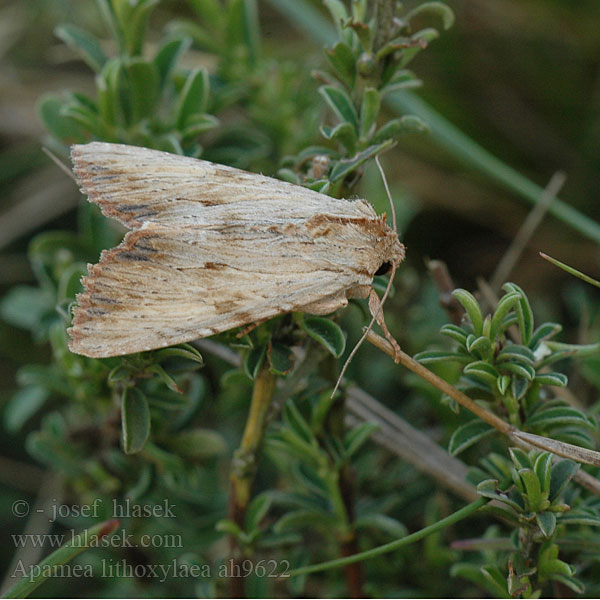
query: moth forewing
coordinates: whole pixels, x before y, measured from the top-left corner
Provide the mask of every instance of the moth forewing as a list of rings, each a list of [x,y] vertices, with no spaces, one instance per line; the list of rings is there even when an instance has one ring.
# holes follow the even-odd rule
[[[69,346],[73,352],[96,358],[121,355],[182,343],[291,311],[325,314],[345,305],[349,297],[367,297],[374,274],[384,262],[399,263],[403,257],[403,248],[396,235],[365,200],[339,200],[285,182],[204,161],[131,146],[96,142],[71,148],[74,171],[83,192],[108,216],[116,218],[131,229],[118,247],[101,253],[99,264],[89,266],[73,317]]]

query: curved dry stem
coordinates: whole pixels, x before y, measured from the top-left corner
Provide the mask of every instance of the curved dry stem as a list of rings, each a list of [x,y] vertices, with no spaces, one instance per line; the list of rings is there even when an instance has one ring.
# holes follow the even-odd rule
[[[507,423],[497,416],[479,405],[463,393],[403,352],[399,353],[387,340],[370,330],[365,338],[376,347],[391,356],[395,360],[439,389],[465,408],[509,438],[512,443],[526,450],[536,449],[547,451],[555,455],[564,457],[577,462],[600,467],[600,453],[577,446],[540,436],[523,432]],[[600,481],[580,470],[573,478],[579,483],[600,497]]]

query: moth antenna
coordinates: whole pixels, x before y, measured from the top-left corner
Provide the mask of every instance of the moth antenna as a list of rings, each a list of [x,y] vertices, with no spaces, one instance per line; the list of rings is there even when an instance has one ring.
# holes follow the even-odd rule
[[[42,151],[68,176],[77,183],[75,176],[69,167],[62,162],[51,150],[44,146],[42,146]]]
[[[365,340],[368,334],[372,329],[377,318],[390,291],[396,269],[396,265],[393,265],[389,280],[377,313],[373,315],[371,321],[364,331],[362,336],[352,350],[345,362],[343,366],[332,393],[330,397],[333,397],[337,391],[341,383],[343,377],[353,358],[360,347]]]
[[[392,196],[390,191],[385,173],[378,158],[377,154],[375,157],[375,161],[380,172],[384,185],[384,186],[390,205],[392,221],[392,228],[395,233],[397,233],[396,215],[395,211],[395,207]]]
[[[344,364],[331,395],[332,398],[337,391],[341,383],[343,377],[349,365],[360,347],[373,327],[383,309],[383,306],[388,296],[392,286],[397,267],[397,264],[392,264],[392,268],[387,286],[377,309],[365,331],[349,355]],[[379,169],[390,204],[392,221],[393,232],[397,233],[396,217],[395,208],[385,173],[380,163],[378,156],[375,156],[375,161]],[[386,328],[386,338],[389,334]]]

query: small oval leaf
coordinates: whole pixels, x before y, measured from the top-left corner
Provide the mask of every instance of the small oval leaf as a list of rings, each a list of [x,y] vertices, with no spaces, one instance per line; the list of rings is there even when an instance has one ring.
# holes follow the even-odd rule
[[[312,316],[304,318],[301,324],[303,330],[311,337],[321,344],[334,356],[338,358],[343,354],[346,341],[345,336],[341,328],[329,318]]]
[[[147,399],[137,388],[126,388],[123,393],[121,406],[122,414],[122,438],[124,453],[131,454],[139,452],[145,444],[149,436],[151,427],[150,412]]]
[[[455,430],[449,442],[448,450],[454,457],[458,454],[482,439],[494,432],[494,428],[481,420],[477,419],[461,426]]]

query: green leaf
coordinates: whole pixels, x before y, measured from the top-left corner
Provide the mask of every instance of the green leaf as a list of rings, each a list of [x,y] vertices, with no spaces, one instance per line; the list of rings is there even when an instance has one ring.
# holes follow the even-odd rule
[[[50,292],[36,287],[21,285],[10,288],[4,297],[0,302],[0,315],[7,322],[17,327],[29,330],[35,329],[44,315],[53,309],[55,302]]]
[[[300,509],[295,511],[291,511],[282,516],[273,526],[273,532],[280,533],[307,528],[311,530],[315,528],[322,528],[326,530],[330,529],[332,524],[332,517],[328,512],[322,511],[304,509]]]
[[[253,69],[259,56],[260,46],[260,31],[255,0],[230,0],[226,6],[226,22],[224,27],[226,35],[225,48],[219,51],[225,54],[230,54],[232,59],[238,61],[243,60],[248,68]]]
[[[568,377],[562,373],[554,372],[549,372],[547,373],[540,373],[535,376],[534,382],[539,385],[545,385],[559,387],[566,387],[568,383]]]
[[[473,295],[465,289],[457,289],[452,292],[452,296],[457,299],[460,304],[462,305],[469,317],[473,326],[475,335],[480,336],[482,335],[483,323],[483,318],[479,304]]]
[[[531,365],[527,364],[520,363],[513,361],[506,361],[498,363],[498,368],[502,370],[503,372],[508,371],[508,372],[523,378],[529,382],[533,381],[535,374],[535,369]]]
[[[585,586],[581,581],[574,577],[569,575],[559,574],[554,574],[551,578],[556,581],[571,589],[575,593],[580,595],[585,592]]]
[[[268,348],[267,354],[271,370],[275,373],[281,375],[286,375],[291,370],[293,365],[292,358],[292,352],[288,345],[272,342]]]
[[[341,121],[348,121],[358,132],[358,116],[352,101],[345,91],[339,87],[330,85],[324,85],[319,88],[319,92]]]
[[[508,389],[511,382],[511,377],[507,375],[500,375],[497,380],[497,388],[500,394],[503,396],[505,395]]]
[[[337,29],[341,32],[342,28],[342,23],[347,21],[349,17],[348,13],[344,4],[341,0],[323,0],[323,3],[329,11],[331,15],[333,21]]]
[[[158,377],[170,390],[179,394],[183,394],[183,392],[178,386],[176,382],[160,365],[155,363],[149,366],[146,370],[147,373],[152,373],[158,376]]]
[[[474,336],[468,336],[466,348],[469,353],[474,354],[482,358],[486,358],[490,357],[492,350],[492,346],[490,340],[487,336],[482,336],[478,337]]]
[[[443,364],[447,362],[457,362],[466,364],[472,361],[471,357],[463,354],[450,352],[438,351],[424,351],[416,354],[413,358],[422,364]]]
[[[68,103],[63,106],[60,112],[61,116],[70,119],[78,125],[84,131],[88,134],[100,138],[105,137],[106,135],[104,126],[100,119],[98,112],[87,107],[76,105],[72,103]]]
[[[218,127],[220,123],[219,119],[209,114],[192,114],[186,119],[185,126],[182,132],[182,138],[188,140],[186,139],[194,138],[205,132]]]
[[[529,346],[533,332],[534,320],[532,311],[527,297],[522,289],[514,283],[506,283],[501,287],[508,292],[515,292],[519,293],[521,297],[515,306],[515,310],[517,315],[519,328],[521,335],[522,342],[525,346]]]
[[[425,28],[415,33],[409,38],[407,46],[400,44],[400,48],[404,47],[399,63],[400,67],[405,67],[423,50],[428,47],[429,43],[439,37],[439,32],[433,28]]]
[[[511,507],[518,512],[522,512],[522,507],[504,492],[498,490],[498,480],[489,479],[484,481],[483,481],[477,485],[477,493],[484,497],[499,501]]]
[[[123,109],[121,97],[121,87],[122,65],[121,59],[115,57],[106,62],[101,72],[97,75],[96,80],[98,104],[99,112],[105,122],[110,125],[123,125],[125,121],[125,115]]]
[[[181,39],[175,39],[168,41],[161,46],[155,56],[153,62],[157,70],[159,76],[158,85],[161,91],[163,90],[171,77],[172,74],[180,57],[188,50],[192,42],[188,36]]]
[[[535,357],[532,351],[528,347],[516,344],[509,343],[499,352],[496,358],[496,362],[511,361],[518,361],[528,365],[533,365],[535,361]]]
[[[131,123],[136,124],[143,119],[151,117],[154,113],[156,104],[159,96],[159,80],[160,76],[156,67],[152,62],[148,62],[141,58],[135,58],[126,62],[124,66],[124,74],[129,92],[128,99],[130,107]]]
[[[407,89],[419,87],[422,85],[422,81],[417,78],[413,72],[407,69],[396,68],[393,74],[387,78],[386,78],[384,86],[381,90],[382,95],[386,95],[391,92],[397,91],[403,89]],[[425,121],[420,120],[425,126]],[[426,126],[426,130],[429,131],[429,127]]]
[[[566,406],[556,407],[539,410],[526,420],[527,428],[534,428],[541,431],[570,425],[574,426],[587,428],[593,431],[597,430],[595,421],[588,417],[580,411],[574,408]]]
[[[223,17],[223,9],[219,0],[189,0],[189,3],[198,15],[201,21],[206,22],[212,29],[218,29]]]
[[[297,435],[290,429],[283,429],[277,435],[277,437],[272,437],[268,438],[266,445],[270,452],[278,456],[284,453],[302,461],[308,465],[318,465],[322,458],[320,451],[318,448],[312,446]]]
[[[379,114],[381,102],[380,93],[374,88],[367,87],[364,91],[361,106],[359,135],[361,139],[367,139],[376,125],[377,118]]]
[[[399,539],[407,535],[408,531],[405,525],[396,519],[380,513],[373,513],[361,516],[354,521],[354,530],[373,530],[382,532],[386,537],[394,539]]]
[[[57,303],[74,300],[76,294],[82,291],[83,287],[81,283],[81,277],[87,275],[87,266],[83,263],[73,263],[64,270],[61,275],[58,283],[57,296]]]
[[[556,526],[556,516],[554,513],[546,511],[547,512],[541,512],[536,514],[535,518],[538,526],[543,536],[548,538],[552,536],[555,530]]]
[[[470,363],[464,368],[463,373],[479,380],[490,386],[495,387],[500,374],[495,367],[484,361],[476,361]]]
[[[550,491],[549,499],[552,503],[558,498],[569,482],[579,469],[580,465],[572,460],[564,459],[553,465],[551,474]]]
[[[50,395],[50,391],[43,387],[36,385],[31,385],[23,388],[14,393],[4,408],[4,423],[5,427],[9,433],[17,433],[29,419],[34,416],[45,403]]]
[[[182,20],[172,19],[167,24],[167,30],[170,35],[179,39],[187,38],[191,39],[193,44],[202,50],[221,55],[224,51],[224,45],[227,43],[220,37],[215,37],[214,32],[207,29],[196,22],[192,22],[188,20]]]
[[[231,536],[240,541],[245,542],[247,538],[242,530],[239,525],[230,519],[220,519],[215,525],[215,530],[219,532],[225,533]]]
[[[348,159],[342,159],[336,163],[329,176],[330,181],[335,182],[343,179],[353,171],[391,145],[387,142],[376,145],[372,145]]]
[[[534,464],[534,470],[540,482],[542,491],[542,492],[549,495],[550,489],[553,454],[547,452],[542,452],[536,457]]]
[[[420,4],[409,12],[405,17],[405,21],[409,22],[416,17],[425,14],[431,14],[440,17],[442,20],[444,29],[449,29],[454,23],[454,14],[451,8],[442,2],[436,1],[430,1]]]
[[[64,105],[64,101],[55,95],[49,94],[42,97],[37,106],[37,111],[45,127],[52,136],[61,143],[68,144],[78,143],[84,140],[82,131],[78,123],[74,122],[71,118],[64,116],[61,112]]]
[[[502,598],[509,597],[508,590],[506,584],[502,587],[501,585],[497,584],[495,580],[491,581],[487,574],[483,571],[482,567],[469,563],[455,563],[450,570],[451,577],[460,577],[469,581],[488,592],[494,597]]]
[[[515,447],[509,448],[509,452],[511,459],[515,465],[519,468],[526,468],[533,469],[533,464],[531,461],[529,454],[522,449]]]
[[[179,97],[179,107],[177,112],[176,127],[181,130],[186,126],[188,118],[192,115],[206,113],[208,105],[209,91],[209,81],[208,74],[205,69],[201,68],[191,72],[187,78]]]
[[[221,434],[214,430],[208,429],[194,428],[173,434],[166,439],[166,446],[176,455],[194,460],[200,460],[223,455],[227,450],[227,443]]]
[[[376,144],[391,140],[397,141],[402,136],[410,134],[424,134],[429,132],[429,126],[421,119],[413,115],[407,115],[400,118],[393,119],[384,124],[375,134],[372,139],[372,143]]]
[[[502,326],[506,316],[513,308],[519,300],[521,296],[518,292],[511,292],[505,294],[499,301],[491,321],[490,334],[490,339],[495,340],[497,336],[503,332]]]
[[[311,337],[322,345],[334,356],[338,358],[343,354],[346,342],[344,334],[341,328],[334,322],[330,319],[323,317],[312,316],[304,318],[301,322],[302,329]]]
[[[127,388],[123,391],[121,408],[122,428],[122,438],[124,453],[129,454],[137,453],[142,450],[149,436],[151,423],[148,402],[144,394],[135,388]]]
[[[378,430],[380,426],[376,423],[365,422],[358,425],[346,433],[344,440],[344,444],[346,449],[346,457],[349,459],[368,441],[374,431]]]
[[[154,481],[154,477],[155,471],[153,465],[146,463],[141,467],[139,475],[133,486],[126,489],[123,496],[130,499],[133,503],[145,497],[148,492],[149,492]]]
[[[530,341],[529,346],[532,350],[536,349],[539,343],[543,341],[551,338],[562,331],[562,327],[560,324],[547,322],[539,326],[533,333]]]
[[[510,596],[506,579],[497,566],[487,565],[480,568],[480,570],[488,584],[487,586],[494,596],[495,595],[501,598],[509,598]]]
[[[511,379],[511,392],[513,396],[516,400],[521,400],[525,396],[529,389],[530,385],[530,381],[526,378],[517,376],[513,376]]]
[[[325,50],[326,55],[339,78],[350,88],[354,87],[354,82],[356,74],[356,58],[350,46],[342,41],[338,41],[333,48]]]
[[[455,456],[482,439],[488,436],[494,432],[494,428],[479,419],[476,419],[457,428],[454,432],[449,443],[448,450],[451,455]]]
[[[273,496],[267,492],[263,492],[252,499],[246,511],[245,520],[245,528],[246,532],[250,533],[259,528],[260,524],[267,514],[272,504]]]
[[[158,4],[159,0],[138,0],[133,4],[128,0],[112,0],[117,15],[119,19],[120,28],[123,32],[126,43],[126,52],[131,56],[141,55],[145,36],[147,20],[153,8]]]
[[[589,433],[580,429],[570,428],[560,428],[552,431],[552,439],[592,450],[596,448],[596,443]]]
[[[286,424],[301,438],[306,442],[313,445],[316,445],[316,440],[310,427],[302,415],[301,415],[292,399],[288,399],[285,403],[283,413]]]
[[[357,138],[356,130],[349,122],[338,123],[334,128],[324,125],[319,128],[324,138],[338,141],[343,144],[346,149],[348,154],[353,155],[356,151],[357,143],[358,139]]]
[[[447,336],[454,340],[466,348],[467,336],[468,336],[467,332],[459,326],[452,324],[446,324],[440,328],[440,334]]]
[[[540,482],[535,472],[530,469],[520,469],[518,472],[518,476],[521,484],[520,488],[526,500],[528,508],[532,513],[541,510],[543,499]]]
[[[179,358],[192,361],[200,365],[204,364],[203,357],[197,349],[189,344],[180,344],[180,345],[157,350],[153,352],[153,359],[160,362],[172,358]]]
[[[244,371],[249,378],[254,380],[260,371],[265,359],[267,347],[263,345],[249,350],[244,358],[243,367]]]
[[[107,60],[106,56],[102,50],[98,40],[93,36],[81,28],[68,24],[61,24],[55,30],[55,35],[70,47],[78,52],[86,63],[96,72],[100,72]]]
[[[559,546],[548,541],[542,545],[542,547],[539,552],[538,565],[538,572],[540,581],[551,579],[555,579],[559,576],[564,576],[569,577],[573,575],[573,570],[571,566],[565,562],[558,559],[559,550]]]
[[[580,509],[576,508],[560,514],[558,518],[561,524],[564,524],[568,526],[575,525],[600,527],[600,518],[596,512],[596,511],[588,509]]]

